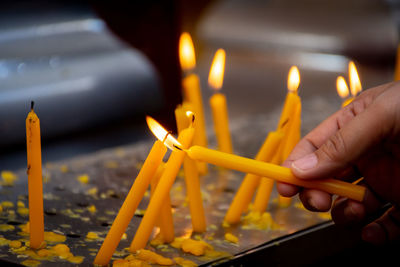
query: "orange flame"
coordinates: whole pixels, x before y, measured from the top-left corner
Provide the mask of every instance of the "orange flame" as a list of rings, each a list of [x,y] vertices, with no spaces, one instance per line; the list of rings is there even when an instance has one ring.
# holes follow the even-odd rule
[[[349,80],[350,90],[352,95],[355,96],[360,92],[362,91],[362,88],[359,76],[355,65],[353,61],[350,61],[348,66],[349,72]]]
[[[184,71],[188,71],[193,69],[196,65],[195,53],[193,44],[192,39],[189,33],[185,32],[181,34],[179,42],[179,56],[181,67]]]
[[[296,66],[292,66],[289,71],[288,78],[287,87],[288,85],[288,90],[293,93],[297,92],[300,82],[300,74],[298,69]]]
[[[224,49],[218,49],[215,54],[210,70],[208,81],[209,85],[213,88],[217,90],[221,89],[222,87],[224,75],[226,54]]]
[[[338,76],[336,82],[336,86],[338,95],[343,99],[347,98],[349,95],[349,90],[346,82],[343,76]]]
[[[155,120],[149,116],[146,116],[146,119],[148,126],[152,132],[156,137],[158,139],[164,143],[168,148],[172,150],[174,149],[174,145],[180,147],[181,147],[181,144],[164,128]]]

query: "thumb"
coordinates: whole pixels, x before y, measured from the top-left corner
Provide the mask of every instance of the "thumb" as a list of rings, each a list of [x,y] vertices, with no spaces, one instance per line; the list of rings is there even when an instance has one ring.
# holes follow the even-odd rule
[[[341,173],[349,167],[354,164],[370,149],[379,142],[384,133],[383,132],[386,127],[381,127],[389,122],[384,121],[389,117],[384,115],[385,109],[376,104],[366,105],[363,99],[355,101],[337,113],[322,125],[332,130],[327,132],[317,128],[307,136],[308,141],[317,149],[315,151],[300,158],[294,161],[291,166],[294,175],[300,178],[310,179],[317,178],[329,178]],[[317,147],[315,143],[321,144]]]

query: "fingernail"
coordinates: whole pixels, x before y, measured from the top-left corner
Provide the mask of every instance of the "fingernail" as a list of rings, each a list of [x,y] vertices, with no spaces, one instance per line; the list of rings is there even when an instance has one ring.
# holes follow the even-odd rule
[[[293,167],[300,170],[305,171],[315,167],[317,165],[318,161],[317,156],[313,153],[306,155],[306,156],[295,161],[292,164]]]

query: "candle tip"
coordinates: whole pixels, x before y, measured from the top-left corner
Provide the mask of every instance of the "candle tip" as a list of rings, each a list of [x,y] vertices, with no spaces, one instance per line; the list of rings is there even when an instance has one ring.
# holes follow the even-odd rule
[[[33,112],[34,106],[34,101],[31,101],[31,109]]]

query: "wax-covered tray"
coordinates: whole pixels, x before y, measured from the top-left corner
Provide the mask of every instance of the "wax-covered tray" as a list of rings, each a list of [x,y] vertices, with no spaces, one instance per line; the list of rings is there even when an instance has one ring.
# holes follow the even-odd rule
[[[24,228],[28,218],[27,176],[25,170],[12,173],[2,172],[8,179],[3,179],[0,194],[3,210],[0,214],[0,233],[1,237],[0,256],[2,260],[20,264],[34,264],[35,262],[25,261],[31,259],[38,260],[41,266],[53,265],[56,261],[58,266],[74,264],[86,265],[92,263],[123,201],[152,145],[150,141],[129,146],[110,149],[62,162],[50,163],[45,164],[43,169],[44,179],[44,193],[45,231],[59,234],[52,238],[54,242],[48,242],[48,248],[60,243],[66,244],[75,257],[70,260],[57,257],[32,258],[25,243],[29,238]],[[209,173],[201,178],[201,182],[204,206],[206,211],[207,231],[202,234],[192,233],[190,215],[185,193],[185,183],[181,171],[171,191],[171,197],[175,230],[175,236],[202,240],[210,244],[215,252],[206,256],[193,256],[169,245],[148,246],[148,248],[168,258],[181,257],[199,265],[208,264],[223,259],[229,260],[233,256],[266,243],[316,225],[328,220],[330,215],[307,212],[295,199],[290,207],[280,208],[276,200],[277,193],[273,192],[270,206],[263,221],[245,220],[241,224],[234,226],[222,226],[225,213],[244,174],[209,166]],[[143,215],[149,200],[149,194],[146,194],[117,249],[112,259],[123,258],[130,254],[127,250]],[[230,233],[239,238],[237,245],[225,239],[225,233]],[[22,240],[22,248],[12,248],[8,242],[14,240]],[[14,173],[15,181],[11,178]]]

